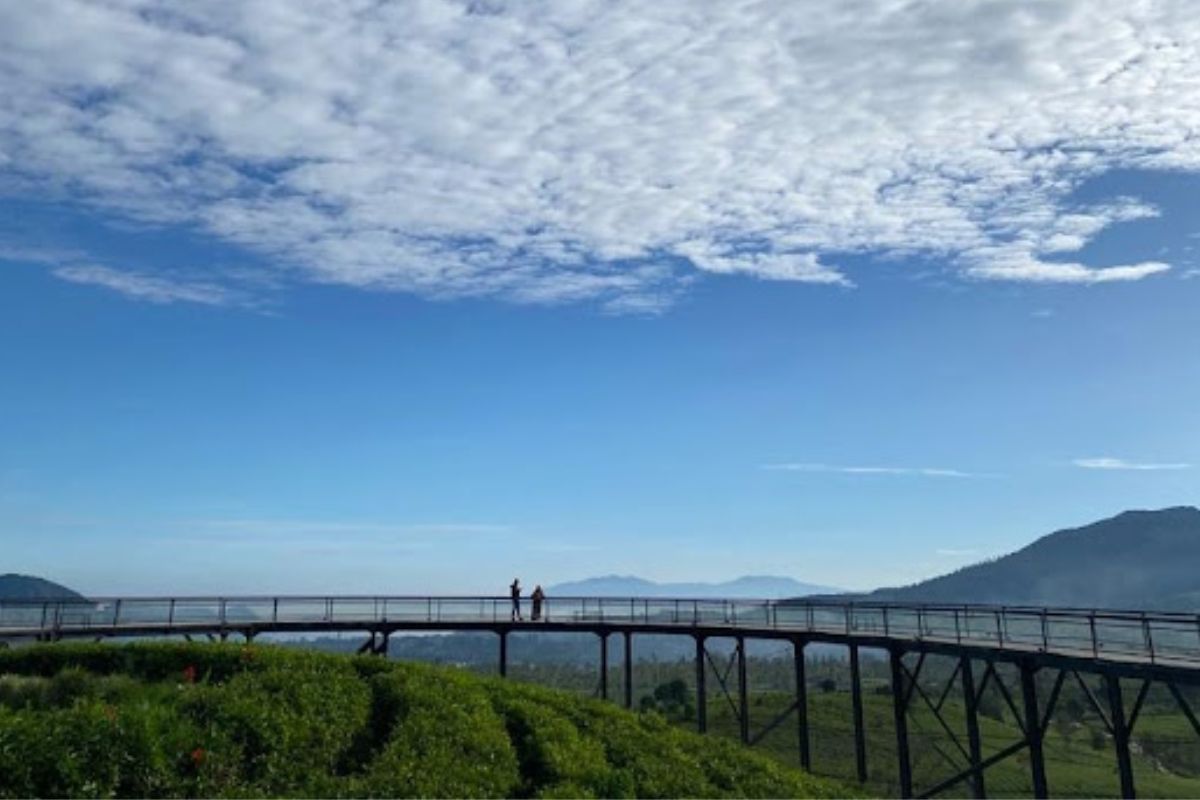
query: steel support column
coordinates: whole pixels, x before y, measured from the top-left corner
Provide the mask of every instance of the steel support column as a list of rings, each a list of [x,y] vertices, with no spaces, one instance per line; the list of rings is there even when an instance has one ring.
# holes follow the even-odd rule
[[[608,633],[600,633],[598,635],[600,646],[600,678],[599,691],[601,699],[608,700]]]
[[[740,719],[740,737],[743,744],[748,744],[750,740],[749,725],[749,710],[745,642],[744,636],[737,636],[736,641]]]
[[[1028,744],[1032,786],[1035,798],[1048,798],[1048,793],[1043,748],[1043,735],[1035,681],[1036,669],[1029,661],[1023,661],[1020,665],[1020,673],[1024,710],[1024,730]]]
[[[707,699],[705,653],[706,639],[702,636],[695,636],[696,649],[695,656],[696,684],[696,700],[697,728],[699,733],[703,734],[707,732]]]
[[[855,644],[850,644],[849,652],[852,710],[855,745],[855,754],[856,772],[859,782],[865,783],[867,779],[867,760],[861,686],[861,680],[859,662],[859,647]]]
[[[633,670],[632,647],[632,631],[626,631],[623,633],[624,645],[624,651],[623,655],[624,663],[624,704],[626,709],[631,709],[633,705]]]
[[[794,655],[795,686],[798,722],[798,743],[800,763],[802,768],[806,770],[811,770],[811,758],[809,742],[807,695],[805,652],[806,641],[797,639],[793,641]]]
[[[507,637],[508,633],[505,629],[498,632],[499,638],[499,675],[506,678],[507,672]]]
[[[890,649],[891,682],[893,699],[894,723],[896,737],[897,763],[900,794],[902,798],[913,798],[913,789],[907,725],[907,692],[904,683],[904,671],[902,661],[902,651],[897,648]]]
[[[1132,798],[1136,797],[1129,743],[1129,729],[1125,719],[1124,706],[1119,677],[1110,673],[1105,675],[1105,680],[1109,702],[1110,718],[1114,745],[1116,752],[1121,790],[1123,798]]]
[[[970,767],[974,771],[970,780],[973,798],[986,798],[985,780],[982,767],[981,739],[978,722],[978,698],[976,693],[970,656],[963,656],[960,660],[960,676],[963,690],[969,753],[970,753]]]

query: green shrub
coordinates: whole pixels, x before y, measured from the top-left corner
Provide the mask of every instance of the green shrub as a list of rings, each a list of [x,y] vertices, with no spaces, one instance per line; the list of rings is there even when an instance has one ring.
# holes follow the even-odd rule
[[[537,687],[475,677],[449,669],[256,646],[149,643],[130,646],[59,644],[0,650],[0,797],[389,796],[428,797],[505,797],[837,796],[846,794],[844,787],[790,771],[729,742],[707,739],[669,726],[657,713],[634,715],[612,706]],[[671,701],[680,693],[673,687],[658,700]]]
[[[358,788],[364,795],[415,797],[505,797],[513,795],[519,784],[518,762],[503,724],[477,682],[463,675],[412,668],[374,675],[370,682],[375,700],[372,727],[383,744]]]

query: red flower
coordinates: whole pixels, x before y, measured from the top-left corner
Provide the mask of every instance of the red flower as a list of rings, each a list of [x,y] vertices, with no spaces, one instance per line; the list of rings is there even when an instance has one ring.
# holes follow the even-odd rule
[[[197,747],[189,754],[193,765],[197,768],[199,768],[205,760],[206,754],[205,750],[201,747]]]
[[[183,678],[186,683],[195,683],[197,676],[197,671],[195,667],[189,664],[183,671]]]

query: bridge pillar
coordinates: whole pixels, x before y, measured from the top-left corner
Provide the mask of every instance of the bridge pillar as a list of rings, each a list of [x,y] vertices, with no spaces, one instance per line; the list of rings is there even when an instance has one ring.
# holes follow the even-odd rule
[[[749,712],[745,641],[744,637],[739,635],[736,639],[736,646],[740,719],[740,736],[743,744],[749,744],[750,739],[749,728]]]
[[[961,656],[960,661],[960,673],[963,693],[970,760],[970,765],[973,772],[970,781],[972,796],[978,800],[986,797],[985,778],[981,767],[982,757],[977,705],[978,701],[975,691],[971,660],[970,656]]]
[[[913,798],[913,789],[907,725],[907,691],[904,680],[904,671],[902,661],[903,652],[897,648],[893,648],[889,651],[891,672],[891,683],[893,699],[893,708],[900,796],[904,798]]]
[[[623,634],[624,654],[623,652],[624,666],[624,705],[626,709],[631,709],[633,705],[633,670],[632,647],[632,631],[625,631]]]
[[[1036,669],[1030,661],[1021,661],[1020,672],[1025,719],[1024,726],[1029,749],[1031,777],[1035,798],[1048,798],[1048,791],[1044,759],[1041,722],[1035,680]]]
[[[805,653],[806,640],[800,639],[793,640],[796,703],[798,722],[798,742],[800,765],[805,771],[811,771],[811,759],[809,741],[807,691]]]
[[[1110,709],[1110,715],[1114,745],[1116,751],[1122,798],[1135,798],[1135,787],[1129,745],[1129,730],[1125,715],[1119,677],[1113,674],[1106,674],[1105,679]]]
[[[608,633],[599,633],[598,636],[600,647],[600,677],[599,692],[601,699],[608,700]]]
[[[375,653],[387,659],[389,653],[390,639],[390,632],[386,631],[381,631]]]
[[[698,634],[695,638],[696,651],[695,656],[697,728],[699,733],[703,734],[707,732],[707,699],[705,658],[706,654],[706,638]]]
[[[508,630],[502,630],[498,632],[499,638],[499,675],[506,678],[507,672],[507,640]]]
[[[851,689],[852,709],[855,743],[855,756],[857,777],[860,783],[865,783],[867,779],[867,761],[861,687],[861,682],[858,645],[852,643],[849,647]]]

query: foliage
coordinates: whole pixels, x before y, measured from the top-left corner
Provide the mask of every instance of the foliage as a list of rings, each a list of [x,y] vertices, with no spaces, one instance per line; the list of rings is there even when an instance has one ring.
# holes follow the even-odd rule
[[[0,650],[0,796],[88,797],[287,796],[490,797],[845,796],[845,787],[792,770],[728,742],[703,738],[671,726],[658,713],[632,714],[603,703],[442,668],[257,646],[153,644],[121,646],[54,644]],[[680,686],[670,685],[655,696],[667,704],[679,700]]]

